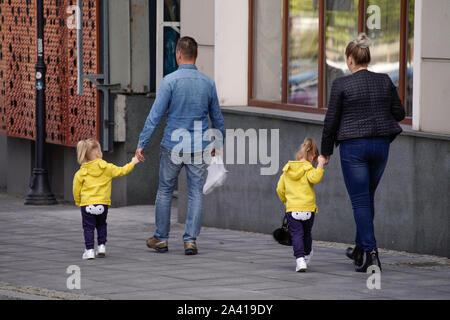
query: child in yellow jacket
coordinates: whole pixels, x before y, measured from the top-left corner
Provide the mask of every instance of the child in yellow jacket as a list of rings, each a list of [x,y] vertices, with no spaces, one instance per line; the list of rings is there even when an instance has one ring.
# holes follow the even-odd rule
[[[78,162],[81,166],[74,176],[73,185],[73,195],[76,205],[81,207],[82,221],[86,249],[82,257],[84,259],[95,259],[94,244],[94,230],[97,229],[97,237],[98,247],[97,254],[100,258],[105,256],[105,247],[107,232],[107,227],[106,220],[108,211],[108,207],[111,203],[111,186],[112,178],[123,176],[131,172],[139,161],[135,156],[132,161],[123,167],[118,167],[103,160],[103,156],[99,142],[94,139],[80,140],[77,145],[77,152]]]
[[[316,199],[313,186],[321,181],[324,171],[324,166],[328,160],[324,157],[319,155],[316,144],[312,138],[306,138],[296,154],[296,161],[290,161],[284,166],[283,171],[278,183],[277,192],[280,199],[286,206],[286,215],[288,220],[289,230],[292,240],[294,255],[296,258],[296,272],[305,272],[313,253],[311,232],[315,215],[317,211]],[[317,169],[312,165],[318,160]]]

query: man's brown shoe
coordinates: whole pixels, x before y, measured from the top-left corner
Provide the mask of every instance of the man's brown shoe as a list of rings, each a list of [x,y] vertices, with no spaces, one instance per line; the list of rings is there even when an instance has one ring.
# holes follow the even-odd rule
[[[196,255],[198,252],[197,246],[195,242],[186,242],[184,243],[185,255]]]
[[[147,238],[146,245],[147,243],[147,247],[154,249],[158,252],[167,252],[168,250],[168,242],[166,241],[161,241],[157,238],[156,237],[152,237],[148,239]]]

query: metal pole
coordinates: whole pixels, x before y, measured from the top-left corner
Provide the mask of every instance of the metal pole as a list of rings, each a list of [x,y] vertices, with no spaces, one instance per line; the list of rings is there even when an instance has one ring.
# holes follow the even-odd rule
[[[44,59],[44,15],[43,0],[36,0],[37,12],[37,52],[36,75],[36,106],[35,115],[36,129],[35,152],[35,167],[32,173],[32,181],[30,185],[30,190],[25,201],[25,205],[49,205],[57,203],[55,198],[51,191],[48,177],[48,173],[45,169],[45,140],[46,130],[45,107],[45,87],[46,67]]]
[[[104,52],[103,59],[103,69],[104,79],[103,83],[105,84],[109,83],[109,4],[107,0],[103,2],[103,44],[104,42],[103,51]],[[110,94],[109,90],[103,90],[104,99],[103,108],[103,124],[102,122],[103,130],[103,151],[110,151],[110,115]],[[114,123],[111,124],[114,125]]]

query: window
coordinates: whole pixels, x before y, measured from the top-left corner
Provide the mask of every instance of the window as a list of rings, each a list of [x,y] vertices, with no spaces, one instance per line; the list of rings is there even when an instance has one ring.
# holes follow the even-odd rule
[[[326,1],[325,31],[325,65],[324,69],[325,75],[326,99],[324,99],[325,105],[329,98],[332,84],[335,79],[344,75],[350,74],[346,64],[346,60],[344,52],[348,43],[356,38],[358,34],[358,0],[353,0],[349,1]]]
[[[175,53],[177,41],[180,37],[180,0],[157,0],[156,10],[157,30],[156,29],[157,37],[156,76],[156,89],[159,88],[162,78],[166,75],[174,71],[178,68],[176,61]]]
[[[288,103],[317,107],[318,103],[318,61],[319,39],[319,20],[318,11],[313,5],[313,1],[293,0],[289,2],[289,26],[288,49]]]
[[[414,5],[414,0],[249,0],[250,13],[249,36],[249,105],[319,113],[325,113],[332,83],[336,78],[349,74],[344,53],[347,44],[357,36],[359,32],[366,32],[372,40],[371,52],[372,58],[369,70],[386,73],[391,77],[398,90],[409,117],[412,113],[412,101]],[[406,123],[410,123],[412,119],[407,119]]]
[[[282,56],[282,0],[275,0],[264,2],[259,1],[255,2],[255,26],[253,36],[255,40],[254,70],[254,79],[253,94],[257,99],[274,102],[281,102]]]

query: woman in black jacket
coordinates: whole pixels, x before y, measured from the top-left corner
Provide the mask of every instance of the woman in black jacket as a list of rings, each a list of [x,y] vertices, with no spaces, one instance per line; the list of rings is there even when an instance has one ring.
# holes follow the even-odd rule
[[[364,273],[370,265],[377,265],[381,268],[374,231],[374,199],[375,191],[382,176],[387,162],[390,144],[402,130],[398,123],[405,118],[405,112],[397,92],[396,88],[387,74],[376,73],[368,71],[367,67],[370,62],[369,38],[362,32],[354,41],[349,43],[346,49],[347,65],[352,74],[336,79],[332,85],[330,99],[324,125],[321,148],[321,154],[328,158],[332,155],[334,146],[340,145],[341,166],[347,190],[351,200],[357,232],[355,242],[355,248],[348,248],[346,253],[348,257],[354,260],[355,270]]]

